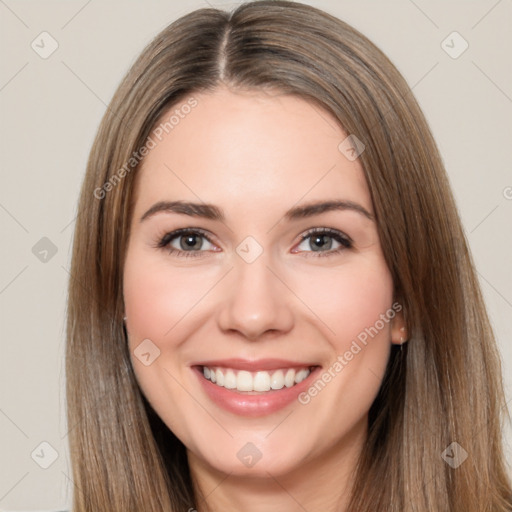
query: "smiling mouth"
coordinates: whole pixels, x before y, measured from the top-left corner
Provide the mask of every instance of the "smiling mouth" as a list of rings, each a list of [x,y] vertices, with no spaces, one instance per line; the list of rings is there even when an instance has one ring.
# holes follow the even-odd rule
[[[252,372],[244,370],[220,367],[214,367],[200,366],[200,370],[204,378],[217,386],[242,393],[253,394],[258,394],[268,392],[278,391],[284,388],[291,388],[305,380],[317,366],[277,369],[269,371],[264,370]]]

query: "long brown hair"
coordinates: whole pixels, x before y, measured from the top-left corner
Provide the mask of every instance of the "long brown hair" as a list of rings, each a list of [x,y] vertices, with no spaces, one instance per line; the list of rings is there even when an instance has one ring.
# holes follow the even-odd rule
[[[349,511],[499,512],[512,509],[511,487],[506,474],[501,437],[501,421],[506,415],[499,356],[442,161],[424,117],[404,79],[387,57],[362,34],[338,19],[318,9],[295,2],[269,0],[245,3],[231,13],[215,9],[199,9],[170,24],[147,46],[126,75],[108,106],[93,144],[79,202],[69,286],[66,366],[69,437],[74,485],[74,512],[123,511],[185,511],[197,506],[184,446],[166,427],[142,395],[132,370],[123,327],[123,270],[140,153],[158,119],[172,106],[198,92],[213,90],[222,83],[234,89],[272,89],[302,97],[335,116],[346,133],[356,135],[366,147],[359,157],[371,192],[382,248],[394,281],[396,294],[404,308],[410,339],[403,350],[393,351],[378,397],[369,411],[369,436],[358,465]],[[455,453],[467,453],[467,459],[456,467],[444,461]]]

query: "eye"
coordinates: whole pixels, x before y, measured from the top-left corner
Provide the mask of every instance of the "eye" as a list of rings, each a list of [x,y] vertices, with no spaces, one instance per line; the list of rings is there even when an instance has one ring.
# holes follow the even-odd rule
[[[157,248],[167,249],[169,253],[181,257],[195,257],[202,256],[202,253],[206,250],[213,250],[208,247],[204,247],[204,241],[214,247],[206,233],[199,229],[184,228],[171,232],[167,233],[161,238],[157,244]]]
[[[206,232],[198,228],[183,228],[166,234],[157,241],[156,247],[164,249],[170,254],[180,257],[201,257],[205,251],[219,252],[210,240]],[[328,228],[313,228],[301,236],[301,240],[297,248],[291,251],[295,253],[300,252],[314,253],[307,256],[315,256],[313,257],[328,256],[339,253],[347,249],[352,248],[353,244],[351,238],[339,231]]]
[[[339,231],[328,228],[313,228],[301,236],[301,241],[297,247],[300,251],[295,250],[292,252],[299,252],[304,251],[316,253],[311,256],[316,257],[331,256],[353,247],[353,243],[350,237]],[[308,246],[312,250],[308,251]],[[333,249],[333,244],[335,245]]]

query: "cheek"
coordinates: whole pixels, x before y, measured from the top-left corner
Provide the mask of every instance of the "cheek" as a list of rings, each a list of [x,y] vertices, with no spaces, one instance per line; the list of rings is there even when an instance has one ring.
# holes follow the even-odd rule
[[[363,281],[352,274],[345,281],[347,293],[340,298],[339,311],[343,311],[343,322],[338,322],[337,328],[344,333],[343,338],[350,337],[352,341],[375,325],[382,331],[383,337],[388,337],[389,331],[389,323],[379,322],[380,317],[390,308],[392,301],[392,283],[388,271],[383,268],[381,272],[369,273]]]
[[[161,254],[148,254],[143,248],[135,247],[127,255],[124,271],[123,286],[127,330],[129,334],[129,345],[133,368],[139,384],[144,394],[155,410],[162,416],[169,427],[175,422],[172,410],[190,410],[190,400],[180,383],[188,383],[186,353],[181,349],[200,323],[195,317],[201,310],[198,306],[202,298],[219,278],[215,268],[199,271],[191,267],[170,265]],[[150,358],[157,354],[153,362],[147,366],[139,360],[137,354],[150,352]],[[138,347],[145,347],[143,352]]]
[[[209,276],[203,272],[196,272],[192,269],[181,268],[172,268],[161,261],[155,262],[151,259],[135,252],[127,258],[124,275],[124,298],[127,318],[130,329],[130,337],[135,340],[148,338],[157,340],[170,339],[170,332],[184,317],[194,313],[194,307],[209,288]]]
[[[318,446],[330,447],[364,419],[379,390],[389,360],[391,321],[395,314],[393,307],[393,285],[391,276],[383,261],[379,259],[352,266],[329,273],[328,288],[312,287],[313,280],[308,285],[310,304],[315,304],[314,314],[322,320],[324,335],[331,348],[330,357],[317,378],[299,397],[303,413],[317,418],[315,424],[309,426],[309,435],[323,439]]]
[[[127,254],[123,279],[123,288],[127,329],[129,334],[130,357],[137,381],[145,397],[169,428],[185,440],[188,438],[182,426],[183,420],[174,411],[194,411],[194,403],[189,403],[189,398],[179,383],[183,381],[183,366],[178,348],[180,341],[176,335],[183,325],[179,323],[186,315],[186,321],[190,320],[188,314],[204,291],[204,276],[201,283],[198,277],[175,268],[171,269],[163,262],[150,257],[141,249],[136,248]],[[150,353],[151,364],[146,365],[137,354]],[[144,351],[138,349],[144,344]],[[172,331],[177,323],[179,327]]]
[[[300,278],[302,297],[307,297],[307,303],[317,318],[315,325],[321,327],[330,349],[330,356],[317,380],[301,398],[300,403],[311,406],[323,421],[345,426],[354,422],[365,414],[376,396],[385,372],[390,352],[391,321],[395,314],[393,307],[393,282],[383,258],[360,259],[356,264],[340,268],[335,272],[331,271],[323,279],[320,271],[306,279]]]
[[[393,285],[391,276],[382,258],[370,258],[366,260],[362,260],[357,264],[340,267],[337,271],[321,269],[315,272],[296,274],[294,288],[317,319],[314,324],[321,326],[326,338],[338,353],[343,353],[354,339],[358,337],[364,338],[364,333],[376,324],[381,338],[389,339],[390,322],[385,322],[382,326],[381,316],[391,309],[393,297]]]

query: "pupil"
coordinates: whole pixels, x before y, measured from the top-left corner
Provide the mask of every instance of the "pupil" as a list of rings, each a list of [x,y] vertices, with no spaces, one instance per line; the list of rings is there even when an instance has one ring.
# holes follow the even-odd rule
[[[330,239],[330,237],[326,235],[318,235],[313,238],[314,244],[318,245],[321,249],[325,245],[329,246],[326,248],[329,249],[331,244],[332,244],[332,239],[330,245],[328,240],[327,242],[326,239]],[[312,248],[315,250],[317,249]]]
[[[201,246],[201,241],[198,242],[198,238],[196,234],[191,234],[186,236],[182,236],[181,240],[182,240],[181,244],[182,248],[186,249],[189,248],[195,248],[199,249]]]

